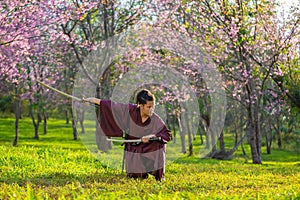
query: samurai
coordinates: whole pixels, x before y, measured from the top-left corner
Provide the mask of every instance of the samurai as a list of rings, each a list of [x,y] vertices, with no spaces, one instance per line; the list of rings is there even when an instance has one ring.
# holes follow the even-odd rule
[[[155,97],[148,89],[142,89],[137,94],[135,98],[135,104],[131,103],[125,104],[115,102],[111,100],[103,100],[98,98],[90,97],[82,100],[97,105],[96,113],[100,113],[100,117],[97,119],[101,128],[101,134],[110,137],[124,137],[123,133],[125,133],[125,141],[140,139],[140,142],[124,142],[124,159],[127,177],[134,178],[139,178],[143,179],[148,178],[149,175],[153,175],[158,182],[165,179],[166,144],[172,139],[171,132],[167,128],[163,120],[154,112],[155,104]],[[159,138],[159,140],[151,140],[155,138]]]

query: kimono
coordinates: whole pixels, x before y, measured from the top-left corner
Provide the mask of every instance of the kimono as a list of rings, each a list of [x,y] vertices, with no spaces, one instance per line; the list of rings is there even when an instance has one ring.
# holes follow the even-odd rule
[[[166,143],[172,139],[170,132],[161,118],[154,112],[143,124],[140,112],[140,108],[135,104],[124,104],[118,103],[108,100],[101,100],[100,106],[98,112],[101,115],[98,119],[101,129],[101,134],[111,137],[123,137],[123,132],[125,132],[125,139],[139,139],[146,135],[155,134],[156,136],[161,138],[161,141],[154,141],[147,143],[124,143],[125,145],[124,156],[127,176],[135,178],[146,178],[150,174],[154,175],[157,180],[164,180],[166,153]]]

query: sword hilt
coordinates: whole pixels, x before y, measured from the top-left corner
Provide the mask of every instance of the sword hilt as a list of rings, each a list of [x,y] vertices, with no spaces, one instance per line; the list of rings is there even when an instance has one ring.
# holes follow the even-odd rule
[[[154,138],[149,138],[149,141],[162,141],[161,137],[152,137]]]

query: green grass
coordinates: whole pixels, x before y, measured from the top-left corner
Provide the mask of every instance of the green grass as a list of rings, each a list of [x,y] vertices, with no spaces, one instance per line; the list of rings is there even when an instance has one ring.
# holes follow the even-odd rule
[[[11,147],[14,136],[14,119],[0,119],[0,189],[0,199],[300,199],[300,158],[297,152],[274,149],[271,155],[263,154],[263,165],[252,165],[248,157],[240,156],[239,150],[232,160],[222,161],[211,159],[201,159],[196,156],[189,157],[185,156],[166,166],[166,180],[158,183],[153,177],[143,180],[128,179],[125,173],[120,171],[109,168],[94,157],[85,147],[80,140],[74,142],[70,126],[65,124],[64,120],[49,120],[49,132],[46,136],[41,133],[39,140],[33,139],[33,128],[30,119],[21,119],[20,124],[20,141],[17,147]]]

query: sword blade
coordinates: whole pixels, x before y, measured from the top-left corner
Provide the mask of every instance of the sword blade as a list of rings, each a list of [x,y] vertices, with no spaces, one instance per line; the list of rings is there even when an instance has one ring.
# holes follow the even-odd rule
[[[72,99],[78,101],[82,101],[82,99],[76,97],[63,92],[48,85],[38,80],[35,81],[37,82],[43,86],[55,92],[64,96]]]
[[[142,139],[125,139],[121,140],[119,139],[107,138],[107,141],[118,142],[126,142],[131,143],[138,142],[142,142]],[[162,138],[160,137],[152,137],[154,138],[149,138],[149,140],[150,142],[155,141],[162,141]]]
[[[142,140],[140,139],[132,139],[128,140],[124,139],[124,140],[117,139],[107,138],[107,141],[118,142],[129,142],[127,143],[134,142],[142,142]]]

